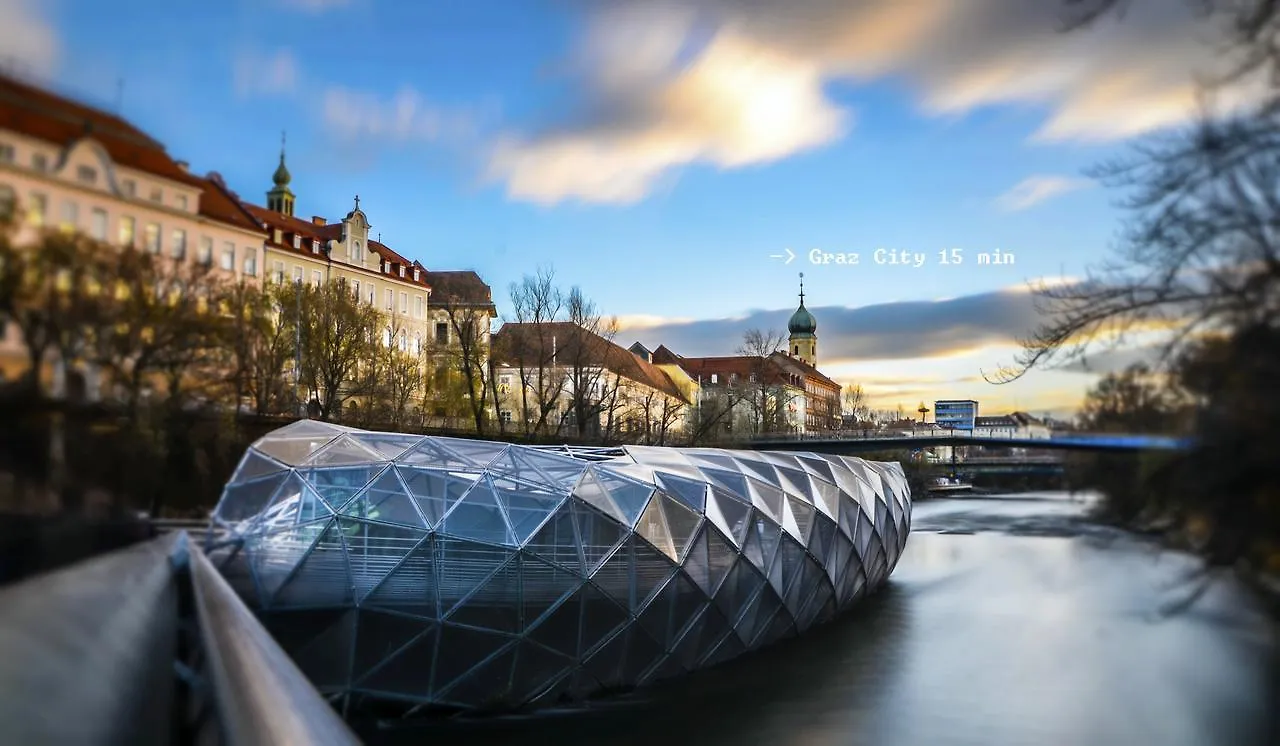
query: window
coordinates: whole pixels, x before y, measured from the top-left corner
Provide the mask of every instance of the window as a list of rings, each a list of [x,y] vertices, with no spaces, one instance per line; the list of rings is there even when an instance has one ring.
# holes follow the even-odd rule
[[[293,279],[296,283],[300,283],[304,281],[305,273],[304,268],[300,266],[295,265],[293,269]]]
[[[156,223],[149,223],[145,226],[144,233],[144,241],[146,250],[152,253],[159,253],[161,249],[160,226]]]
[[[435,326],[435,340],[437,345],[443,345],[448,343],[449,333],[448,324],[445,322],[437,322]]]
[[[5,143],[0,143],[0,162],[7,163],[12,163],[15,159],[15,149],[11,144]]]
[[[163,192],[160,187],[156,186],[151,188],[150,197],[151,201],[159,203],[163,203]]]
[[[73,230],[77,227],[78,221],[78,204],[69,200],[63,202],[61,217],[61,227],[65,230]]]
[[[252,277],[257,275],[256,260],[256,251],[253,249],[248,249],[243,261],[243,275]]]
[[[90,233],[93,238],[97,240],[103,241],[107,240],[108,218],[106,210],[99,208],[94,208],[91,213]]]
[[[187,195],[177,195],[176,200],[176,205],[179,209],[184,211],[188,210],[188,199]]]
[[[405,268],[402,264],[400,267],[399,265],[399,277],[404,278],[406,274]]]
[[[400,314],[408,314],[408,296],[407,292],[400,292]]]
[[[711,383],[713,384],[717,384],[718,382],[718,374],[711,374]]]
[[[394,310],[394,291],[391,289],[385,289],[385,302],[386,310],[390,311]]]
[[[236,253],[233,242],[225,242],[222,252],[220,266],[222,270],[229,272],[233,272],[235,268],[235,257]]]
[[[136,196],[136,182],[130,179],[124,179],[121,185],[123,194],[127,197],[132,198]]]
[[[171,250],[173,258],[180,260],[185,259],[186,253],[186,232],[182,229],[173,229],[171,236]]]
[[[0,220],[8,220],[13,214],[16,204],[16,193],[12,188],[6,185],[0,185]],[[0,321],[0,331],[3,331],[4,326],[4,322]]]
[[[361,300],[362,298],[360,294],[360,284],[358,280],[353,280],[352,283],[353,294],[357,301]]]
[[[369,291],[368,299],[368,303],[370,306],[374,305],[375,301],[376,290],[372,288]]]
[[[420,295],[415,295],[414,314],[415,318],[423,318],[425,311],[425,306],[424,297]]]
[[[44,172],[48,172],[48,159],[46,154],[42,153],[36,153],[32,155],[32,168],[37,171]]]
[[[35,193],[31,193],[30,198],[28,217],[31,224],[36,227],[41,227],[45,225],[48,211],[48,199],[46,195]]]
[[[273,242],[277,244],[283,244],[283,233],[282,229],[278,228],[274,228],[272,233],[273,237]]]
[[[351,258],[354,263],[363,263],[363,257],[361,244],[358,240],[352,242],[351,254]]]
[[[402,330],[400,333],[399,342],[399,347],[402,352],[407,352],[408,348],[408,340],[406,331]]]
[[[129,248],[135,246],[136,230],[136,219],[130,216],[121,216],[119,220],[118,231],[118,239],[121,246]]]
[[[92,184],[96,183],[97,177],[97,170],[89,166],[82,165],[77,168],[76,174],[77,180],[88,184]]]
[[[282,284],[285,279],[284,263],[281,261],[275,261],[273,264],[273,276],[276,282]]]
[[[420,356],[422,353],[422,340],[420,335],[415,337],[413,345],[413,354],[416,356]]]
[[[201,264],[207,266],[212,264],[213,242],[213,238],[206,236],[202,236],[200,240],[200,244],[197,255],[197,261]]]
[[[390,328],[384,328],[382,338],[383,346],[390,348],[392,344],[392,332]]]
[[[298,234],[295,233],[293,236],[293,248],[301,250],[301,245],[302,237]]]
[[[314,240],[313,238],[312,243],[312,253],[316,254],[320,253],[320,244],[319,240]]]
[[[420,269],[415,268],[413,274],[413,279],[416,283],[420,281]]]
[[[322,272],[319,270],[312,270],[312,284],[317,287],[321,284],[322,280]]]

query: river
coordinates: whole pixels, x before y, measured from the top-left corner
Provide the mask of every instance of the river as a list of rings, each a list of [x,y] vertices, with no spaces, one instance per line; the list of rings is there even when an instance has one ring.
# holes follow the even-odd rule
[[[1249,595],[1228,579],[1217,581],[1190,607],[1168,615],[1162,609],[1188,596],[1187,574],[1196,566],[1188,556],[1156,549],[1150,542],[1084,520],[1087,504],[1060,493],[1029,493],[989,498],[950,498],[917,503],[908,546],[887,586],[844,616],[805,636],[649,691],[641,691],[583,710],[411,727],[369,738],[369,743],[485,746],[496,744],[728,746],[967,745],[1140,746],[1272,745],[1280,743],[1277,651],[1280,635]]]

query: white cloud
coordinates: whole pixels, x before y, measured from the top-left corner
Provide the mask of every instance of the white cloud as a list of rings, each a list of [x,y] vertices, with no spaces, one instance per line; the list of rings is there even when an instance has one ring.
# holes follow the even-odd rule
[[[58,62],[61,45],[57,34],[52,25],[43,15],[45,8],[37,0],[0,0],[0,68],[10,68],[21,74],[27,73],[42,77],[52,76]]]
[[[321,114],[325,127],[339,139],[358,140],[365,138],[396,142],[453,140],[467,137],[475,129],[474,113],[453,110],[433,104],[412,88],[402,88],[392,97],[385,99],[375,94],[341,87],[331,87],[323,93]]]
[[[272,54],[264,55],[247,51],[238,53],[233,60],[233,87],[236,95],[245,98],[258,96],[287,95],[294,93],[297,89],[301,78],[299,64],[291,50],[279,50]]]
[[[1196,20],[1184,3],[1173,0],[1133,0],[1122,23],[1105,22],[1090,30],[1060,33],[1063,3],[1047,0],[690,0],[675,4],[642,0],[596,0],[589,28],[574,63],[585,83],[586,102],[556,127],[539,133],[504,137],[492,151],[488,176],[505,183],[509,197],[548,204],[570,199],[621,204],[644,198],[671,172],[695,162],[730,169],[775,160],[829,143],[850,129],[851,115],[831,100],[824,87],[833,81],[898,76],[914,85],[926,113],[961,113],[986,104],[1027,103],[1044,107],[1047,114],[1036,140],[1109,140],[1123,138],[1186,120],[1201,109],[1196,76],[1222,73],[1233,61],[1219,53],[1209,25]],[[1253,99],[1264,81],[1252,79],[1223,90],[1216,103],[1231,108]]]
[[[997,206],[1008,211],[1021,211],[1060,195],[1092,186],[1093,182],[1087,179],[1055,175],[1034,175],[1023,180],[996,199]]]

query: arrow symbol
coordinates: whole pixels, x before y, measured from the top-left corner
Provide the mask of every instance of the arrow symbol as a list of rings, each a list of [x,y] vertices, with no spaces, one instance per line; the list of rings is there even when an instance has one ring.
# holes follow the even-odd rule
[[[790,264],[794,260],[795,256],[794,252],[791,249],[787,248],[783,250],[787,253],[785,255],[781,254],[770,255],[770,258],[777,259],[785,259],[784,264]]]

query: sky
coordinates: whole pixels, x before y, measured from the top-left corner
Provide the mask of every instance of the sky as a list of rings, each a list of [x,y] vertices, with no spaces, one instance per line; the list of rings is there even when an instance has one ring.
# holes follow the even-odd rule
[[[1035,371],[1013,384],[993,386],[983,376],[1011,361],[1038,320],[1028,282],[1081,277],[1111,252],[1122,219],[1117,193],[1088,178],[1089,168],[1123,153],[1140,137],[1186,122],[1201,110],[1197,77],[1222,69],[1211,31],[1172,0],[1134,0],[1123,19],[1064,34],[1059,0],[438,0],[229,0],[214,4],[162,0],[0,0],[0,57],[23,72],[124,115],[201,173],[217,171],[245,198],[263,202],[285,133],[298,214],[341,218],[357,196],[383,242],[432,269],[475,269],[493,287],[500,313],[508,313],[507,288],[524,274],[551,267],[562,286],[577,285],[623,327],[616,341],[662,344],[689,356],[733,354],[747,327],[785,329],[803,271],[807,305],[818,319],[819,367],[838,382],[862,384],[877,408],[945,398],[977,398],[983,412],[1070,413],[1099,374],[1136,359],[1134,350],[1096,356],[1091,367]],[[1213,105],[1233,107],[1251,94],[1244,84],[1218,92]],[[980,265],[979,254],[996,252],[1005,263]]]

